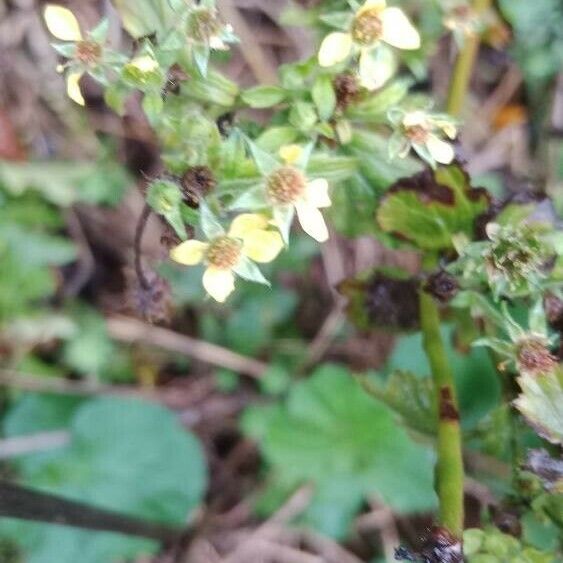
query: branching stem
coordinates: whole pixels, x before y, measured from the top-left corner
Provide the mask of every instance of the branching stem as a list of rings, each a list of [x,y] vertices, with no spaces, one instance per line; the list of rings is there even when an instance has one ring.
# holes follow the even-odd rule
[[[439,414],[437,447],[436,488],[439,500],[440,524],[456,537],[461,539],[464,525],[464,502],[463,498],[464,482],[464,474],[462,454],[462,441],[459,420],[459,413],[454,381],[440,330],[440,319],[438,307],[430,294],[420,290],[420,315],[424,349],[428,358],[433,376]],[[428,256],[425,261],[425,269],[429,270],[433,268],[436,261],[434,256]]]

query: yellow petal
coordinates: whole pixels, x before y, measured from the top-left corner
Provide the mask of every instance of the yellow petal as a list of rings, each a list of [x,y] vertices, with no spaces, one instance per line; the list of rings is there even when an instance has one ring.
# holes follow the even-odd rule
[[[195,265],[199,263],[203,260],[206,249],[207,251],[208,244],[195,240],[188,240],[181,243],[170,251],[170,257],[177,262],[184,265]]]
[[[228,235],[232,237],[244,239],[249,233],[258,230],[266,229],[268,227],[269,221],[267,217],[261,214],[255,214],[247,213],[236,216],[232,223]]]
[[[253,261],[260,263],[268,263],[274,260],[283,249],[284,245],[281,235],[278,231],[255,230],[246,237],[245,236],[242,252]]]
[[[352,48],[352,38],[349,33],[337,32],[333,32],[324,38],[319,51],[318,58],[320,66],[325,67],[329,67],[345,60],[348,56]]]
[[[78,22],[76,18],[70,10],[59,5],[48,4],[44,10],[44,20],[51,34],[58,39],[66,41],[78,41],[82,40],[82,36]]]
[[[426,147],[436,162],[443,164],[448,164],[452,162],[455,156],[455,152],[452,146],[448,143],[440,139],[434,135],[430,135],[426,142]]]
[[[395,70],[395,62],[390,49],[386,48],[382,49],[377,49],[377,53],[365,48],[360,55],[359,68],[360,84],[369,90],[374,90],[383,86],[391,77]]]
[[[210,267],[205,270],[202,280],[204,288],[210,296],[218,302],[223,303],[234,290],[234,274],[229,270]]]
[[[364,3],[356,13],[356,16],[366,11],[376,10],[381,11],[386,7],[386,0],[366,0]]]
[[[328,192],[329,185],[326,179],[320,178],[312,181],[307,184],[305,192],[305,200],[311,205],[318,208],[331,207],[331,201]]]
[[[327,226],[321,213],[317,208],[303,201],[299,201],[295,205],[299,221],[304,231],[319,242],[325,242],[329,237]]]
[[[302,154],[303,150],[301,146],[296,144],[291,144],[282,146],[279,150],[279,155],[282,160],[287,164],[293,164],[298,161]]]
[[[388,7],[381,13],[382,27],[382,40],[395,47],[408,50],[417,49],[420,47],[420,36],[418,32],[405,15],[399,8],[393,7]]]
[[[83,73],[81,72],[72,72],[67,75],[66,79],[67,85],[67,93],[70,99],[82,106],[86,105],[80,89],[79,81]]]
[[[129,64],[135,67],[140,71],[144,73],[152,72],[158,68],[158,62],[152,57],[148,55],[143,55],[133,59]]]
[[[450,122],[446,121],[439,120],[435,120],[435,124],[451,139],[455,139],[457,133],[457,129],[456,125]]]

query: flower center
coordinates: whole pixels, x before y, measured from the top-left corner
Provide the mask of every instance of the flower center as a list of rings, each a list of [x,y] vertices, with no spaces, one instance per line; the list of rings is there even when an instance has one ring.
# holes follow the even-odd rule
[[[212,241],[209,246],[206,253],[206,259],[210,265],[220,269],[230,269],[236,265],[240,258],[242,245],[240,241],[234,238],[226,236],[219,236]]]
[[[408,138],[412,143],[417,144],[424,144],[428,140],[428,136],[429,132],[424,126],[420,125],[414,125],[406,128],[405,133]]]
[[[88,65],[93,65],[97,64],[100,59],[102,54],[102,50],[101,45],[94,41],[88,40],[78,41],[77,45],[76,58],[82,63]]]
[[[306,184],[306,179],[300,171],[291,166],[284,166],[271,174],[267,180],[267,194],[274,203],[283,204],[293,203],[303,194]]]
[[[196,41],[204,43],[208,43],[211,38],[219,34],[221,30],[221,23],[218,18],[215,10],[204,8],[196,8],[190,15],[187,26],[187,33],[189,37]]]
[[[380,10],[376,9],[361,11],[354,19],[351,29],[351,34],[354,42],[363,46],[371,45],[381,38],[383,29],[383,25],[380,16],[379,17]]]
[[[557,360],[549,351],[541,340],[533,338],[529,338],[520,343],[517,350],[517,357],[519,368],[524,371],[534,374],[547,373],[553,370],[557,364]]]

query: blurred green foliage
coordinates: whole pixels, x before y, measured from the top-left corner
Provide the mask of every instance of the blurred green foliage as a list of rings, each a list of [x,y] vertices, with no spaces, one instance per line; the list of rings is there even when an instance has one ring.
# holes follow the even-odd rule
[[[67,429],[70,434],[69,445],[44,452],[24,455],[16,459],[16,468],[23,483],[32,487],[103,508],[171,524],[182,525],[201,501],[207,478],[203,453],[197,439],[187,432],[173,415],[162,407],[132,399],[107,398],[88,401],[80,401],[58,397],[26,395],[16,403],[4,421],[3,432],[12,437],[50,430]],[[65,562],[103,563],[155,552],[158,546],[153,542],[110,533],[94,533],[55,526],[5,520],[0,525],[0,537],[12,539],[20,546],[28,563]]]

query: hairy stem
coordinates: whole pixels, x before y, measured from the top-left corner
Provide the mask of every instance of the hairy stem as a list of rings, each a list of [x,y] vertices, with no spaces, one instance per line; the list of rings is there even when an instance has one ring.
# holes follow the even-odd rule
[[[433,377],[439,413],[437,447],[436,488],[439,500],[440,524],[461,540],[464,524],[464,508],[463,495],[464,475],[462,453],[462,441],[459,420],[459,414],[453,376],[446,353],[440,330],[440,320],[438,306],[429,294],[420,290],[420,314],[424,348],[429,361]],[[435,260],[433,256],[425,262],[429,270]]]
[[[462,111],[468,89],[471,76],[477,54],[479,49],[480,37],[478,34],[474,34],[465,38],[463,46],[457,57],[450,83],[447,105],[447,112],[454,116],[459,116]],[[479,15],[490,8],[492,0],[474,0],[473,5],[473,10]]]

